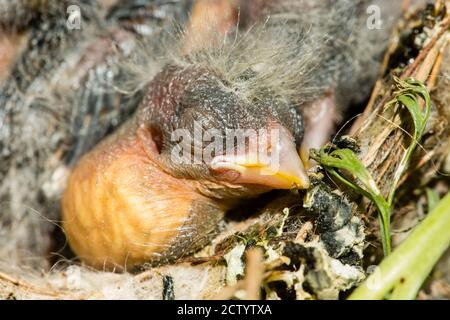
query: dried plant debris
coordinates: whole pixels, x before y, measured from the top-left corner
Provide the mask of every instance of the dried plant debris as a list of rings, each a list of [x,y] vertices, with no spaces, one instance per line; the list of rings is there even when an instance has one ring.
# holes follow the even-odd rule
[[[307,192],[304,203],[304,207],[311,212],[316,215],[316,219],[317,231],[323,244],[330,255],[335,258],[339,258],[351,264],[358,264],[361,260],[363,255],[364,239],[364,227],[360,218],[356,216],[352,216],[352,206],[345,196],[331,191],[328,186],[321,182],[317,182],[317,185]]]
[[[223,298],[246,299],[251,295],[265,299],[340,299],[366,279],[365,265],[378,262],[379,257],[368,244],[377,234],[370,212],[373,208],[352,191],[339,189],[320,168],[311,169],[312,187],[306,191],[277,193],[272,201],[259,210],[254,207],[247,210],[245,219],[238,221],[231,218],[222,223],[210,245],[195,254],[170,265],[142,270],[138,273],[115,273],[94,271],[70,261],[54,266],[50,272],[0,265],[0,299],[202,299]],[[440,197],[449,192],[450,154],[450,112],[450,94],[450,51],[448,47],[440,53],[441,64],[430,78],[437,77],[436,85],[431,92],[431,110],[421,143],[414,154],[408,171],[400,186],[392,218],[393,246],[397,245],[408,235],[410,230],[426,216],[433,196],[424,196],[424,188],[429,188]],[[404,138],[400,132],[397,137],[392,129],[387,128],[386,121],[373,125],[379,114],[374,110],[383,103],[383,97],[391,91],[392,80],[389,75],[401,76],[405,70],[416,70],[410,66],[422,63],[416,58],[426,51],[436,32],[435,27],[445,19],[445,10],[437,11],[430,5],[426,10],[412,15],[403,25],[398,40],[385,64],[380,86],[361,120],[368,120],[363,130],[350,137],[340,137],[333,140],[334,147],[350,149],[359,154],[370,154],[361,160],[373,174],[375,180],[383,184],[380,189],[385,190],[389,182],[381,178],[392,173],[387,169],[397,150],[402,148]],[[161,28],[170,18],[184,12],[178,6],[166,7],[165,16],[158,20],[157,10],[150,6],[132,12],[122,6],[112,11],[108,19],[117,20],[128,31],[144,36]],[[450,298],[449,257],[446,253],[419,295],[419,299]],[[248,270],[251,257],[248,253],[256,248],[262,253],[262,270],[253,273]],[[60,187],[47,183],[43,187],[44,196],[51,197],[52,190]],[[146,28],[141,18],[155,20],[154,29]],[[54,179],[44,178],[56,183],[66,172],[56,171]],[[17,187],[29,183],[25,174],[23,180],[16,181]],[[260,288],[260,292],[249,292],[249,283]],[[25,234],[28,229],[13,225],[18,233]],[[105,120],[112,127],[118,125],[109,118]],[[378,148],[373,149],[378,139],[384,139]],[[17,194],[17,202],[29,195]],[[0,228],[8,224],[8,220],[0,220]],[[0,251],[10,252],[11,248],[4,246]],[[380,248],[380,240],[376,239],[376,248]],[[100,74],[106,73],[107,69],[98,70]],[[383,130],[390,131],[385,138]]]
[[[217,297],[225,289],[241,284],[244,278],[253,276],[246,273],[246,253],[253,248],[260,248],[263,252],[263,260],[264,272],[261,284],[263,299],[337,299],[341,293],[357,285],[365,277],[361,265],[364,234],[361,219],[348,216],[350,205],[319,182],[317,188],[307,196],[309,200],[309,208],[303,208],[302,201],[303,195],[289,193],[270,203],[252,218],[240,223],[230,223],[226,232],[228,236],[219,235],[211,245],[195,256],[201,264],[179,263],[174,265],[150,269],[136,275],[127,273],[121,274],[94,271],[74,265],[48,273],[42,278],[42,274],[30,273],[23,279],[24,273],[13,269],[8,274],[20,274],[17,278],[7,279],[0,277],[0,284],[6,288],[0,292],[8,294],[12,292],[15,298],[52,298],[53,293],[59,298],[95,299],[204,299]],[[233,290],[230,297],[245,298],[245,290]],[[334,221],[332,227],[318,226],[325,221]],[[335,214],[329,207],[337,208],[343,214]],[[327,205],[322,205],[319,199],[327,198]],[[7,289],[8,284],[13,285],[13,289]]]
[[[43,274],[21,270],[10,271],[8,275],[0,273],[0,299],[12,298],[21,299],[134,299],[144,300],[179,299],[211,299],[218,293],[224,280],[225,268],[221,266],[202,265],[198,266],[192,266],[184,264],[179,264],[150,270],[139,274],[102,272],[91,270],[74,264],[62,270],[56,270]]]
[[[286,244],[283,252],[286,256],[291,257],[291,262],[294,266],[303,263],[307,266],[304,271],[305,285],[309,287],[311,292],[319,299],[337,299],[340,292],[347,290],[355,286],[365,277],[362,268],[342,263],[341,261],[331,258],[319,243],[300,244],[291,242]]]
[[[240,230],[217,243],[213,244],[215,254],[223,255],[227,269],[226,274],[226,285],[234,286],[245,277],[245,251],[253,247],[261,247],[264,252],[266,274],[262,284],[266,299],[285,298],[300,298],[337,299],[340,293],[357,285],[365,277],[361,265],[364,242],[364,227],[360,218],[352,215],[350,202],[332,191],[319,180],[316,186],[303,195],[307,200],[303,206],[302,196],[298,194],[289,194],[276,200],[263,209],[261,214],[247,223],[246,228],[242,230],[242,225],[231,226]],[[310,224],[314,227],[307,229],[306,234],[302,234]],[[290,207],[285,207],[286,203],[290,203]]]
[[[427,207],[432,200],[427,194],[427,188],[441,198],[449,192],[449,181],[447,173],[443,169],[449,148],[449,115],[448,82],[450,49],[449,48],[449,17],[444,6],[438,10],[434,10],[430,7],[425,11],[411,16],[404,27],[403,32],[416,28],[414,33],[409,33],[418,49],[409,51],[403,64],[396,61],[394,70],[388,70],[394,66],[390,65],[387,71],[404,79],[411,77],[423,82],[431,94],[431,107],[430,114],[417,148],[405,173],[399,181],[398,191],[394,204],[392,219],[393,243],[395,247],[408,237],[410,232],[432,211]],[[397,111],[390,114],[382,114],[378,112],[391,97],[392,83],[388,77],[374,93],[363,119],[366,124],[356,126],[356,136],[362,147],[361,158],[385,192],[390,188],[394,172],[399,163],[398,155],[404,153],[405,149],[411,142],[411,137],[414,133],[408,114]],[[365,260],[371,263],[379,259],[374,251],[375,245],[365,252]],[[367,239],[372,242],[374,233],[373,221],[369,219]],[[373,210],[366,202],[360,206],[367,212],[366,216],[370,217]],[[437,279],[438,287],[443,288],[441,279]],[[405,45],[404,39],[400,38],[400,46]],[[437,270],[443,265],[438,263]],[[445,3],[439,0],[436,4]],[[419,298],[424,297],[423,293]]]

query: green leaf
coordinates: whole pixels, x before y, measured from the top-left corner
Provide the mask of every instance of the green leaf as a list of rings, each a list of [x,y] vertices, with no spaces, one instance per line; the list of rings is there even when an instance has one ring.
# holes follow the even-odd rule
[[[399,245],[389,257],[385,258],[372,275],[367,278],[365,282],[356,289],[348,299],[383,299],[390,293],[389,299],[414,299],[423,283],[441,256],[450,247],[450,202],[450,193],[448,193],[428,215],[411,233],[408,238]]]
[[[385,255],[389,254],[391,250],[390,237],[390,207],[382,195],[369,171],[367,169],[361,162],[353,151],[349,149],[337,149],[327,154],[326,149],[322,149],[318,152],[314,150],[310,153],[312,158],[323,165],[327,171],[335,177],[341,182],[368,198],[374,202],[379,212],[380,224],[382,230],[381,235],[382,236],[383,248]],[[334,169],[341,169],[352,175],[353,179],[351,180]]]

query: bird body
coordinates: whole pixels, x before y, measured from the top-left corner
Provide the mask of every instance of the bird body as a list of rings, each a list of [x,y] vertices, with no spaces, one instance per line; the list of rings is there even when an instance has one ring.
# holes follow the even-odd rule
[[[188,180],[178,179],[164,172],[149,157],[143,144],[137,136],[128,136],[117,141],[105,141],[88,156],[80,161],[70,179],[62,201],[65,229],[72,248],[83,261],[98,268],[118,269],[128,266],[142,265],[147,262],[166,262],[189,251],[190,245],[185,242],[196,242],[196,245],[204,245],[207,237],[203,236],[215,230],[223,212],[219,205],[197,192],[193,183]],[[206,211],[203,222],[193,229],[191,220],[195,215],[194,209]]]
[[[34,265],[45,266],[50,251],[59,250],[50,238],[60,218],[60,200],[72,165],[87,151],[126,120],[134,110],[139,96],[138,89],[132,97],[114,89],[115,79],[122,77],[119,63],[136,41],[145,34],[149,38],[157,40],[163,30],[171,29],[173,20],[183,21],[188,1],[172,3],[131,1],[114,5],[104,5],[107,1],[0,1],[0,34],[7,40],[1,48],[15,54],[1,66],[0,101],[0,211],[1,217],[0,256],[4,256],[18,264],[23,264],[25,260]],[[81,29],[67,29],[67,9],[69,5],[77,5],[81,13]],[[30,256],[39,256],[45,259],[29,259]]]

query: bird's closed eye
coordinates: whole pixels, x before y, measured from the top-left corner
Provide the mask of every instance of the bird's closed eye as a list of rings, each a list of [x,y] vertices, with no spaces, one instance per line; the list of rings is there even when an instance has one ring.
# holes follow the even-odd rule
[[[163,137],[162,133],[160,129],[154,126],[151,126],[149,129],[152,139],[156,147],[157,152],[160,154],[162,150],[163,146]]]
[[[153,157],[153,156],[161,154],[163,146],[163,136],[162,131],[158,128],[154,126],[146,127],[148,126],[141,126],[137,131],[137,135],[139,140],[142,144],[149,156]]]

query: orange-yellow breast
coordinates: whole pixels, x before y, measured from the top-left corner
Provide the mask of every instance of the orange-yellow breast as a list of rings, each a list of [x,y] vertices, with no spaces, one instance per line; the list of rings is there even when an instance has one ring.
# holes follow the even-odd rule
[[[117,143],[106,143],[84,156],[73,171],[62,199],[63,225],[71,247],[74,251],[86,264],[102,269],[137,265],[153,259],[166,252],[173,243],[183,227],[189,220],[190,209],[193,201],[200,196],[185,183],[163,172],[149,159],[136,139],[126,139]]]

